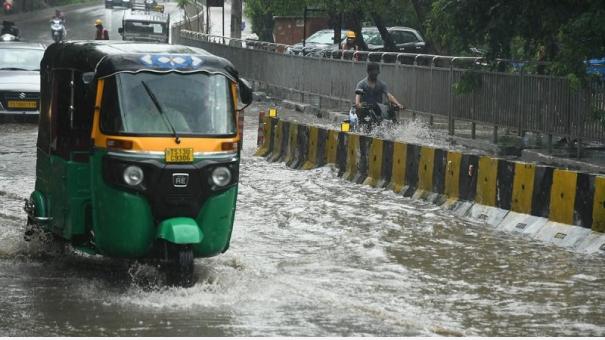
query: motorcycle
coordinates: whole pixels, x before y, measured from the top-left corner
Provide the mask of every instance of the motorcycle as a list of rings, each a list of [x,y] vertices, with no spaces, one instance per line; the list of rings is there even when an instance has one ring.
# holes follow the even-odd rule
[[[0,35],[0,41],[6,42],[15,41],[19,41],[19,38],[16,36],[12,34],[5,33],[5,34]]]
[[[51,21],[51,32],[52,38],[54,42],[59,42],[64,40],[65,38],[65,28],[64,24],[62,20],[57,18],[53,18]]]
[[[8,42],[11,41],[18,41],[20,40],[20,36],[19,31],[14,22],[4,20],[3,22],[2,20],[2,28],[0,32],[0,41]]]
[[[355,121],[353,128],[354,131],[360,131],[368,133],[372,131],[375,126],[379,126],[383,121],[387,121],[393,124],[397,123],[395,114],[400,108],[392,104],[386,105],[378,103],[374,105],[369,105],[365,102],[361,102],[361,108],[355,110],[354,116],[351,110],[349,120]],[[360,89],[358,89],[354,92],[358,95],[362,96],[366,93]]]

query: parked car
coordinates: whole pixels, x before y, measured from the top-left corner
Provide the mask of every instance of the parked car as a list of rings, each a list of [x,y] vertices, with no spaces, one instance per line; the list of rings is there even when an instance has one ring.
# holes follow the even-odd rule
[[[43,56],[45,47],[39,43],[13,42],[4,42],[0,44],[0,121],[14,120],[25,121],[36,121],[39,115],[40,97],[40,63]]]
[[[587,72],[588,74],[592,74],[598,76],[603,80],[605,80],[605,57],[599,59],[595,58],[594,59],[590,59],[586,62],[587,66]]]
[[[399,52],[410,53],[417,53],[421,54],[428,53],[428,48],[426,43],[421,34],[416,30],[412,28],[400,26],[388,27],[387,29],[397,47]],[[364,27],[362,30],[362,34],[367,45],[369,51],[384,51],[384,43],[379,31],[376,27]]]
[[[303,43],[301,42],[291,46],[286,49],[286,54],[320,56],[322,51],[327,50],[333,50],[338,49],[338,44],[335,44],[333,40],[334,34],[334,30],[330,29],[324,29],[314,33],[305,40],[305,46],[303,51]],[[344,40],[346,37],[346,30],[342,30],[341,35],[341,40]]]

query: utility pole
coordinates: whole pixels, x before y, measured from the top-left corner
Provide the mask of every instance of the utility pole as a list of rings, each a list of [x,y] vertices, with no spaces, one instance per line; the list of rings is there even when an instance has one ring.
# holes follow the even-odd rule
[[[230,38],[241,38],[242,24],[242,0],[231,0],[231,17]]]

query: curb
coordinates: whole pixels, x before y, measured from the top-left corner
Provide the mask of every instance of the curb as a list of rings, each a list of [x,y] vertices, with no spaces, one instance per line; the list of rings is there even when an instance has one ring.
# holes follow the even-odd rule
[[[296,169],[310,169],[332,163],[338,170],[338,176],[358,184],[363,184],[389,189],[415,199],[427,200],[452,211],[457,215],[505,231],[518,233],[579,252],[600,253],[605,254],[605,176],[486,156],[482,156],[381,139],[357,134],[325,129],[270,117],[264,117],[263,125],[264,141],[256,154],[274,162],[286,162],[287,166]]]

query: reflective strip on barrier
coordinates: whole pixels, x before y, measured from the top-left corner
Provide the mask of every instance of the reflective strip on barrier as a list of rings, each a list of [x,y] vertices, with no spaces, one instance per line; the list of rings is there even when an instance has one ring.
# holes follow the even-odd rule
[[[447,164],[447,156],[448,152],[442,149],[434,149],[433,170],[432,188],[430,191],[434,193],[440,194],[444,194],[446,172]]]
[[[303,164],[302,169],[305,170],[309,170],[317,167],[319,162],[318,161],[318,142],[319,128],[314,126],[310,128],[309,135],[307,161]]]
[[[406,167],[406,176],[405,185],[408,189],[403,193],[405,197],[406,196],[412,196],[416,190],[418,186],[419,178],[419,171],[420,157],[421,147],[417,145],[413,144],[407,144]]]
[[[393,147],[394,141],[383,140],[382,154],[382,158],[381,171],[380,178],[377,184],[378,187],[385,188],[389,185],[392,176],[393,160]]]
[[[458,198],[459,196],[460,190],[459,186],[460,182],[461,171],[460,170],[461,166],[462,154],[458,152],[448,152],[447,157],[447,164],[446,168],[445,181],[444,194],[450,198]]]
[[[271,146],[273,145],[272,134],[272,128],[274,125],[271,118],[262,116],[259,115],[260,124],[259,127],[259,133],[260,135],[256,142],[262,141],[262,146],[256,151],[255,156],[259,156],[264,157],[268,155],[272,151]]]
[[[327,135],[328,140],[326,144],[326,151],[327,163],[330,164],[336,164],[337,162],[337,158],[338,140],[339,132],[334,130],[329,130],[328,133],[328,137]]]
[[[348,139],[347,142],[347,147],[346,170],[342,177],[348,180],[353,181],[357,172],[357,165],[359,158],[359,135],[355,134],[347,134]]]
[[[383,140],[372,138],[371,141],[370,150],[368,160],[368,176],[363,183],[364,184],[376,187],[380,178],[382,173],[383,151]]]
[[[462,157],[460,167],[459,192],[459,199],[467,201],[474,201],[476,196],[477,188],[477,184],[479,164],[479,157],[475,155],[462,154]]]
[[[480,204],[488,206],[496,207],[498,166],[498,160],[485,156],[479,157],[478,168],[478,172],[477,187],[475,201]]]
[[[511,206],[513,191],[513,184],[515,175],[516,163],[508,161],[502,160],[498,160],[497,166],[498,166],[497,174],[496,187],[496,207],[506,210],[511,210]]]
[[[288,131],[289,136],[287,142],[285,162],[288,167],[295,159],[295,155],[297,146],[298,138],[298,124],[293,122],[289,122],[289,133]]]
[[[264,117],[265,115],[264,111],[260,111],[259,114],[259,122],[257,140],[257,146],[260,146],[264,144],[264,136],[268,136],[264,131],[265,121]]]
[[[393,152],[393,156],[392,173],[390,184],[388,188],[392,190],[397,193],[401,192],[401,191],[406,183],[406,166],[407,148],[407,144],[402,143],[398,142],[394,142]]]
[[[425,191],[433,191],[433,167],[435,155],[435,149],[428,147],[421,146],[420,151],[420,159],[418,167],[418,189]]]
[[[287,135],[283,136],[285,131],[286,133],[288,124],[281,120],[279,120],[274,130],[273,149],[269,158],[269,161],[273,162],[280,161],[282,157],[282,154],[285,148],[284,145],[287,140]]]
[[[540,166],[537,166],[535,171],[533,189],[531,215],[542,217],[548,217],[550,213],[550,203],[551,189],[553,178],[553,168]]]
[[[298,125],[296,143],[294,153],[294,159],[288,166],[296,169],[301,168],[307,159],[307,157],[309,146],[309,132],[310,128],[305,125]]]
[[[597,176],[593,174],[582,173],[578,173],[576,182],[573,220],[573,224],[589,229],[591,229],[593,225],[593,208],[595,196],[595,181]]]
[[[511,205],[511,210],[518,212],[527,214],[531,213],[531,208],[535,170],[535,165],[524,163],[515,163],[515,172],[513,186],[513,191]]]
[[[600,176],[595,178],[594,185],[595,189],[594,196],[592,214],[592,231],[605,232],[605,177],[600,177]]]
[[[338,169],[338,177],[342,177],[347,168],[348,148],[349,133],[342,132],[338,132],[337,138],[336,161],[336,166]]]
[[[367,136],[359,135],[359,151],[357,161],[357,170],[355,175],[352,181],[355,183],[360,184],[364,182],[367,177],[368,173],[369,161],[368,161],[370,145],[372,138]]]
[[[550,208],[549,219],[553,221],[568,224],[573,224],[576,186],[577,180],[577,173],[571,171],[554,169],[553,176],[550,199]]]

